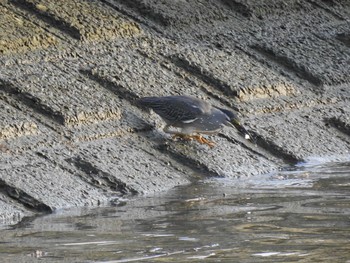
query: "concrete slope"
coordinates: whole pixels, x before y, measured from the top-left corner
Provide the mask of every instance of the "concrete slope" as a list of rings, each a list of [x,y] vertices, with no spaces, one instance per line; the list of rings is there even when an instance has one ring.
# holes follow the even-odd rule
[[[14,224],[24,217],[72,206],[94,206],[117,202],[123,196],[161,191],[205,177],[245,177],[268,173],[315,156],[333,160],[348,160],[350,156],[350,5],[347,1],[281,0],[160,1],[148,0],[123,1],[119,0],[86,1],[22,0],[1,0],[0,37],[0,224]],[[213,149],[195,142],[175,141],[162,131],[162,122],[158,116],[139,108],[135,100],[144,96],[163,96],[180,94],[191,95],[208,101],[212,104],[237,111],[243,122],[256,139],[256,144],[246,141],[232,129],[226,128],[218,135],[209,137],[217,144]]]

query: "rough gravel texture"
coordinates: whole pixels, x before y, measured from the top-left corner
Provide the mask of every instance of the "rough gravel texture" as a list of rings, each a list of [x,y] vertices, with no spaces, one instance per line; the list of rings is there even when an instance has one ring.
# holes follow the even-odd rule
[[[162,1],[146,0],[127,1],[115,0],[92,1],[9,0],[0,2],[0,141],[0,224],[14,224],[24,217],[65,207],[106,205],[128,195],[148,194],[172,188],[205,177],[252,177],[271,172],[311,157],[321,157],[327,160],[348,160],[350,156],[350,5],[349,1],[279,0]],[[192,141],[175,141],[162,131],[163,123],[157,115],[139,108],[136,101],[139,97],[174,95],[185,94],[201,98],[219,106],[236,110],[256,140],[255,144],[245,140],[232,129],[224,129],[219,135],[210,137],[217,145],[212,149]]]

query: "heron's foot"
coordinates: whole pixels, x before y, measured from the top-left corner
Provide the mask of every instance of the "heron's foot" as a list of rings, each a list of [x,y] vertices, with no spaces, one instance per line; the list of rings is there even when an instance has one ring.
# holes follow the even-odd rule
[[[184,134],[177,133],[173,135],[172,138],[174,140],[178,138],[182,139],[183,140],[192,140],[192,136]]]
[[[200,135],[194,135],[178,134],[174,134],[172,137],[172,139],[181,138],[179,139],[186,140],[195,140],[201,144],[205,144],[209,146],[211,148],[215,146],[215,143],[207,139]]]
[[[201,144],[205,144],[209,146],[211,148],[213,148],[215,145],[215,143],[207,139],[200,135],[192,135],[194,136],[190,136],[193,138]]]

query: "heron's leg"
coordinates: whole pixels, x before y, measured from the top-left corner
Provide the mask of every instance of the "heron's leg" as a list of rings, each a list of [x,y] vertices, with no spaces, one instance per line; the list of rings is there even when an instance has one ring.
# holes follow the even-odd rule
[[[193,139],[197,141],[202,144],[206,144],[211,148],[215,146],[215,143],[207,139],[200,135],[191,135],[183,133],[178,132],[170,129],[170,126],[172,125],[166,125],[163,129],[164,132],[173,135],[172,138],[173,139],[179,138],[185,140],[191,140]]]
[[[173,135],[173,139],[178,138],[180,138],[184,140],[195,140],[201,144],[205,144],[209,146],[211,148],[215,146],[215,143],[207,139],[200,135],[190,135],[178,133],[176,133]]]
[[[194,138],[197,141],[202,144],[206,144],[211,148],[215,146],[215,143],[207,139],[200,135],[194,135],[190,137]]]
[[[171,130],[170,127],[172,125],[166,125],[163,129],[164,132],[169,134],[173,134],[172,139],[180,138],[186,140],[190,140],[192,139],[190,135],[184,134],[177,131]]]
[[[172,134],[176,137],[181,137],[182,134],[183,136],[183,134],[177,131],[173,130],[170,129],[171,125],[166,125],[163,129],[164,132],[170,134]]]
[[[191,140],[193,139],[191,135],[184,134],[180,133],[174,133],[173,137],[172,138],[174,139],[179,138],[183,140]]]
[[[172,134],[176,134],[176,132],[170,129],[170,125],[165,125],[167,126],[164,126],[163,130],[165,133]]]

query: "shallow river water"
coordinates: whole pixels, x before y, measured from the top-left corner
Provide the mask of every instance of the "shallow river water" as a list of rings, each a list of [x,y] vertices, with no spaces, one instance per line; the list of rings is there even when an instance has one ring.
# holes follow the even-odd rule
[[[337,163],[319,164],[311,162],[275,173],[248,178],[236,179],[224,179],[220,178],[200,180],[194,184],[180,187],[165,193],[149,196],[139,196],[121,201],[112,206],[101,208],[60,210],[53,214],[25,220],[18,225],[0,229],[0,262],[333,262],[350,262],[350,163]]]

